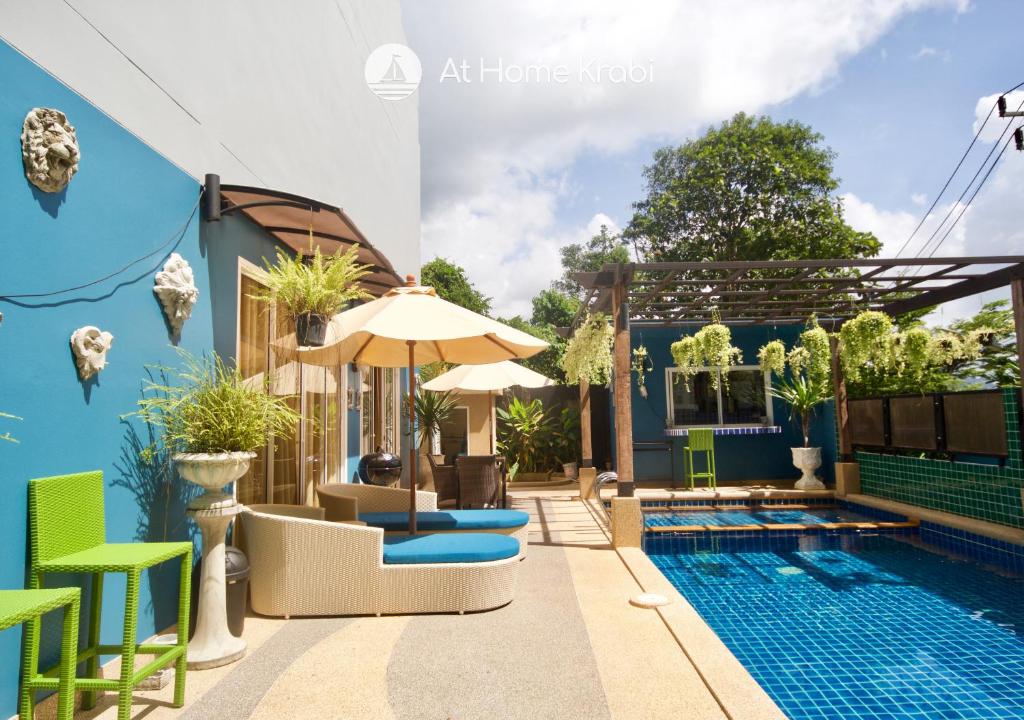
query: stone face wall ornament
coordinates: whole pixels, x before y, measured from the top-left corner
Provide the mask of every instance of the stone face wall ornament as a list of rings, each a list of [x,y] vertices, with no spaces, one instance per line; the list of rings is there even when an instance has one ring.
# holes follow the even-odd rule
[[[182,327],[191,314],[192,309],[199,297],[199,292],[195,285],[193,271],[188,262],[177,253],[172,253],[161,271],[156,274],[155,279],[154,292],[158,297],[164,309],[168,322],[175,334],[180,333]]]
[[[68,123],[65,113],[51,108],[35,108],[25,117],[21,139],[23,162],[27,179],[40,190],[50,193],[59,192],[65,188],[78,169],[80,154],[75,128]]]
[[[106,355],[113,342],[113,335],[94,326],[85,326],[75,330],[70,339],[71,347],[75,357],[79,376],[82,381],[88,380],[102,370],[106,364]]]

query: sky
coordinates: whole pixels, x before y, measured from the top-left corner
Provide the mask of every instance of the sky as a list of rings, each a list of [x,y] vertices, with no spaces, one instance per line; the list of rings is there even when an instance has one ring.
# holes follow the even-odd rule
[[[835,167],[848,221],[855,229],[874,232],[883,242],[882,256],[894,256],[924,215],[999,94],[1024,80],[1024,4],[1016,0],[747,0],[667,1],[539,0],[403,0],[402,11],[408,42],[422,62],[423,78],[419,91],[422,176],[422,260],[442,256],[465,267],[472,282],[492,299],[496,314],[530,316],[530,299],[560,275],[559,247],[588,239],[604,224],[617,231],[627,224],[644,191],[642,172],[657,148],[684,143],[741,111],[810,124],[837,154]],[[1024,253],[1024,229],[1020,220],[1024,157],[1011,147],[936,256]],[[915,255],[957,198],[1008,122],[992,117],[961,171],[902,256]],[[947,305],[933,319],[941,322],[976,311],[982,302],[1007,295],[997,292]],[[1024,92],[1011,96],[1011,106],[1024,102]]]

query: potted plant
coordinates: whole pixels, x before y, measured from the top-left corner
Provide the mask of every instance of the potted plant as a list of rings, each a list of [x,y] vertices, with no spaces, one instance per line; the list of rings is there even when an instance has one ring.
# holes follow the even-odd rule
[[[435,437],[439,436],[442,424],[448,420],[456,405],[456,397],[448,392],[438,392],[419,390],[414,399],[414,408],[418,429],[418,451],[421,459],[417,464],[417,487],[430,487],[432,482],[431,468],[426,456],[433,453]]]
[[[554,423],[552,443],[556,462],[560,463],[567,479],[577,479],[579,474],[579,457],[581,449],[580,438],[580,420],[579,413],[574,407],[562,407],[560,414]]]
[[[794,374],[790,381],[783,380],[771,388],[772,395],[786,402],[790,407],[790,420],[799,420],[804,443],[802,447],[796,447],[791,449],[794,466],[802,471],[802,476],[795,484],[795,488],[801,490],[817,490],[824,489],[824,484],[814,475],[814,471],[821,465],[821,447],[811,447],[809,438],[810,422],[818,406],[828,400],[831,396],[828,383],[813,380],[802,374]]]
[[[607,385],[611,378],[613,369],[612,350],[614,339],[614,332],[605,315],[598,313],[587,318],[576,331],[568,342],[560,362],[561,368],[565,371],[567,384],[578,385],[582,379],[591,385]]]
[[[141,417],[147,423],[163,429],[163,442],[171,453],[181,477],[204,488],[209,496],[208,506],[213,507],[225,500],[222,488],[245,474],[257,449],[264,447],[272,436],[287,437],[294,432],[300,418],[287,404],[285,398],[273,396],[262,386],[245,379],[236,367],[228,367],[218,355],[197,357],[178,349],[184,365],[178,369],[158,367],[161,382],[146,380],[138,410],[130,415]],[[169,384],[170,379],[176,380],[178,384]]]
[[[551,445],[553,437],[553,420],[539,399],[534,399],[527,403],[516,397],[512,397],[506,408],[497,408],[498,422],[498,448],[505,458],[507,466],[518,465],[518,471],[516,480],[521,482],[546,481],[550,478]]]
[[[290,256],[278,248],[276,261],[273,265],[264,259],[267,274],[266,291],[252,296],[256,299],[275,303],[294,319],[297,344],[304,346],[323,346],[329,319],[351,301],[371,297],[357,282],[370,271],[369,266],[358,263],[358,247],[353,247],[346,252],[326,257],[316,247],[312,256]]]

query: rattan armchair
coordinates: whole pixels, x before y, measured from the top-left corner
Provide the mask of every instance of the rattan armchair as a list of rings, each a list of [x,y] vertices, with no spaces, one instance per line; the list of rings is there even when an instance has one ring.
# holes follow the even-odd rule
[[[455,459],[455,473],[458,479],[459,495],[459,507],[497,507],[501,498],[501,475],[496,458],[493,454],[484,456],[461,456]]]
[[[449,505],[456,507],[461,507],[459,493],[459,483],[455,466],[438,464],[434,455],[427,454],[427,458],[430,464],[435,490],[437,494],[437,502],[439,507]]]

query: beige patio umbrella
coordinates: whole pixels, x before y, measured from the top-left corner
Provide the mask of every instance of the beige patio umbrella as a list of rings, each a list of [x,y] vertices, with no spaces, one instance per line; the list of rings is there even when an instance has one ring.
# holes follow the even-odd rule
[[[494,411],[494,396],[507,388],[514,386],[537,388],[554,385],[555,381],[543,375],[511,361],[500,362],[478,365],[460,365],[424,384],[424,389],[438,392],[455,391],[465,394],[487,393],[490,399],[489,416],[491,443],[491,452],[495,452],[493,419]]]
[[[315,365],[334,366],[351,362],[378,367],[409,367],[409,392],[408,407],[410,427],[414,427],[415,367],[439,360],[462,364],[481,364],[531,356],[545,349],[549,344],[530,335],[441,299],[432,287],[416,286],[414,277],[409,275],[406,286],[392,289],[382,297],[333,316],[328,326],[325,345],[321,347],[299,347],[293,334],[272,344],[287,359]],[[410,442],[410,535],[415,533],[416,450],[414,442]]]

